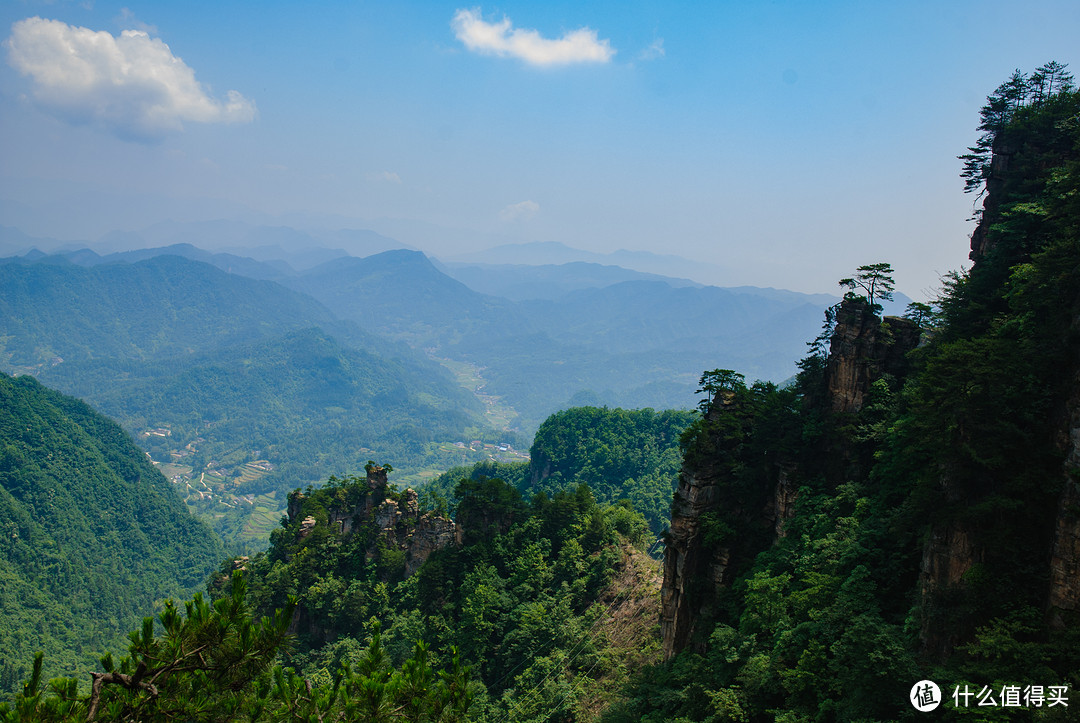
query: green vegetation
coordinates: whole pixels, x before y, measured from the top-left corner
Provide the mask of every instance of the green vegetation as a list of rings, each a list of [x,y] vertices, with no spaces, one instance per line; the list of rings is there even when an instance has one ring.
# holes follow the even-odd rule
[[[1066,706],[956,707],[952,686],[1000,693],[1004,685],[1080,688],[1080,621],[1074,606],[1054,604],[1051,585],[1075,586],[1054,536],[1077,519],[1065,493],[1075,489],[1080,299],[1080,98],[1063,67],[1051,63],[1030,76],[1018,72],[990,98],[963,173],[969,189],[988,191],[972,243],[974,267],[951,276],[936,304],[911,304],[906,320],[877,317],[893,286],[889,264],[868,264],[840,283],[851,292],[830,310],[795,383],[784,389],[720,367],[699,376],[700,413],[575,407],[540,424],[528,464],[486,460],[435,479],[424,490],[422,515],[413,493],[375,482],[384,469],[368,463],[369,481],[348,475],[288,496],[289,513],[263,553],[224,561],[208,586],[213,603],[195,597],[184,616],[171,604],[130,637],[129,656],[118,663],[106,656],[89,692],[64,679],[44,689],[38,661],[22,694],[0,713],[8,719],[161,719],[577,721],[824,721],[917,720],[908,699],[912,684],[925,677],[943,685],[941,718],[1064,721],[1076,715]],[[132,388],[181,410],[175,422],[146,419],[155,455],[186,439],[189,454],[166,461],[177,476],[228,468],[238,489],[269,493],[280,452],[306,433],[342,436],[346,467],[370,450],[353,421],[369,414],[372,438],[410,455],[437,441],[399,420],[421,405],[434,428],[448,432],[469,421],[437,395],[422,398],[377,372],[387,362],[344,351],[321,333],[299,331],[282,344],[261,341],[196,364],[142,375]],[[46,394],[32,381],[2,379],[15,414],[6,425],[0,479],[17,535],[0,534],[0,546],[29,573],[5,587],[0,634],[30,661],[22,636],[37,626],[64,642],[63,622],[97,606],[118,617],[132,575],[154,580],[147,551],[102,570],[80,560],[137,548],[142,540],[123,515],[90,506],[83,522],[55,479],[82,480],[95,448],[89,437],[71,446],[57,472],[42,443],[68,422],[41,423],[19,403],[21,389]],[[661,664],[655,567],[642,548],[664,524],[680,462],[684,480],[702,481],[698,498],[676,497],[667,554],[686,541],[684,586],[670,595],[689,606],[683,640]],[[138,454],[109,489],[95,491],[141,523],[156,512],[128,509],[132,499],[169,495],[159,477]],[[46,614],[21,613],[14,603],[50,587],[84,596],[40,605]],[[188,544],[170,553],[177,579],[192,581],[203,569]],[[195,436],[217,427],[248,443],[232,449]],[[85,529],[107,542],[77,551],[65,536]],[[134,479],[153,482],[139,496],[111,490]],[[68,414],[91,419],[84,405],[52,395]],[[447,289],[426,275],[419,288],[432,300]],[[115,427],[89,420],[96,436],[123,436]],[[68,527],[36,528],[53,515]],[[296,640],[281,646],[291,616]],[[7,664],[5,681],[28,674]],[[80,573],[99,588],[71,584]],[[442,450],[457,462],[463,447]],[[165,393],[150,380],[169,378]],[[109,644],[103,633],[86,644]]]
[[[174,256],[162,256],[133,264],[117,264],[88,268],[53,258],[41,263],[9,263],[0,265],[0,361],[5,369],[27,374],[44,371],[62,363],[90,360],[130,361],[169,358],[221,348],[316,325],[335,324],[332,314],[314,300],[270,282],[237,277],[201,263]]]
[[[644,584],[638,571],[656,566],[625,541],[646,539],[642,517],[624,506],[599,506],[587,487],[536,496],[527,504],[515,489],[498,479],[461,480],[456,490],[458,523],[464,532],[463,546],[444,547],[432,553],[413,575],[405,579],[402,554],[362,515],[348,531],[327,521],[347,518],[350,510],[375,509],[386,499],[401,501],[403,495],[392,487],[380,492],[358,478],[333,479],[322,488],[306,490],[288,526],[275,533],[269,550],[245,563],[251,598],[260,612],[280,606],[291,592],[298,597],[297,642],[283,661],[313,680],[329,680],[342,662],[356,661],[369,637],[381,629],[381,643],[393,664],[403,665],[422,639],[433,661],[451,661],[454,648],[472,669],[470,721],[539,720],[582,716],[585,708],[598,709],[614,692],[612,685],[657,654],[655,573]],[[220,577],[215,594],[228,594],[225,575]]]
[[[1067,686],[1073,697],[1080,684],[1080,620],[1068,609],[1048,609],[1053,534],[1076,513],[1060,506],[1064,488],[1075,483],[1076,469],[1067,463],[1068,431],[1077,403],[1075,322],[1080,310],[1080,97],[1061,67],[1050,64],[1029,77],[1018,73],[991,97],[979,128],[985,132],[963,173],[971,190],[990,189],[972,245],[976,262],[970,272],[952,275],[935,309],[911,308],[912,320],[931,332],[908,358],[909,370],[902,378],[879,372],[855,412],[834,412],[826,386],[830,367],[820,340],[793,389],[734,386],[705,400],[705,414],[684,436],[686,465],[719,481],[716,504],[699,522],[707,554],[724,550],[723,582],[713,590],[703,579],[688,594],[702,601],[689,646],[668,662],[645,671],[632,686],[628,701],[607,712],[606,721],[802,721],[913,720],[921,715],[907,702],[911,684],[926,677],[941,684],[946,700],[937,714],[944,720],[1070,720],[1072,707],[955,707],[953,685],[992,689],[996,700],[1005,685]],[[868,276],[850,281],[866,295],[848,301],[826,321],[826,340],[835,323],[865,327],[883,288]],[[798,493],[781,533],[759,512],[770,504],[781,475]],[[878,326],[880,344],[891,344],[895,323]]]
[[[849,290],[844,296],[855,298],[865,298],[873,310],[880,311],[881,307],[878,301],[889,301],[893,299],[894,281],[892,276],[893,270],[889,263],[877,263],[858,267],[855,277],[840,279],[839,285]],[[864,294],[857,294],[860,290]]]
[[[677,484],[681,458],[678,446],[680,436],[696,417],[693,412],[670,410],[656,412],[651,409],[628,410],[587,407],[567,410],[551,416],[539,427],[531,451],[531,475],[528,490],[531,495],[544,492],[550,495],[585,483],[601,502],[612,504],[625,500],[636,511],[643,515],[654,533],[658,534],[667,526],[670,515],[670,499]]]
[[[394,458],[407,476],[487,457],[482,451],[448,449],[446,445],[473,440],[495,441],[475,397],[455,384],[438,364],[422,359],[405,346],[374,337],[338,320],[315,300],[270,282],[247,279],[177,256],[161,256],[137,263],[81,267],[51,256],[38,263],[0,263],[0,366],[35,376],[44,383],[82,398],[121,423],[159,463],[172,465],[168,476],[193,510],[209,522],[235,552],[261,549],[281,512],[288,489],[322,480],[334,471],[357,471],[370,456]]]
[[[471,700],[466,669],[453,657],[449,670],[432,669],[426,646],[420,643],[398,671],[390,666],[376,629],[354,668],[345,663],[330,680],[313,682],[273,663],[286,639],[296,602],[291,600],[271,617],[254,620],[246,601],[246,583],[238,571],[231,580],[229,594],[210,604],[199,593],[186,606],[186,615],[169,599],[158,617],[162,634],[154,636],[154,619],[145,618],[141,629],[130,633],[129,654],[117,663],[109,654],[100,660],[104,672],[93,673],[89,692],[80,691],[76,678],[61,678],[42,685],[42,655],[36,657],[32,675],[11,703],[0,705],[0,721],[173,721],[177,720],[324,721],[463,721]]]
[[[167,482],[119,426],[96,413],[84,403],[43,387],[30,377],[13,378],[0,374],[0,651],[0,691],[11,691],[27,673],[35,651],[48,650],[48,672],[87,670],[101,651],[115,647],[128,629],[165,596],[184,594],[200,586],[224,553],[219,539],[204,525],[190,516]]]
[[[587,485],[601,504],[625,503],[644,516],[654,535],[659,535],[668,524],[671,496],[677,484],[681,460],[679,436],[698,416],[692,412],[671,410],[659,412],[649,409],[632,410],[582,407],[565,410],[552,415],[540,425],[531,448],[529,463],[480,462],[471,467],[455,467],[426,485],[421,492],[426,505],[435,509],[440,503],[455,511],[458,501],[453,491],[460,478],[500,478],[518,490],[527,499],[541,493],[549,495]]]

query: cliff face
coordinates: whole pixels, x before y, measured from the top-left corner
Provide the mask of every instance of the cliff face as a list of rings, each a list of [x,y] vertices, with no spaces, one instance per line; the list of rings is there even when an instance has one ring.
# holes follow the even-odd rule
[[[1080,482],[1080,377],[1079,372],[1073,379],[1074,392],[1067,405],[1068,417],[1067,431],[1062,441],[1067,451],[1063,489],[1059,500],[1054,528],[1054,540],[1050,562],[1050,585],[1047,604],[1051,627],[1062,629],[1070,622],[1074,623],[1080,622]],[[1074,327],[1080,328],[1080,316],[1074,322]],[[1080,360],[1077,360],[1076,369],[1080,370]]]
[[[661,632],[664,657],[668,658],[686,647],[694,629],[695,621],[699,619],[717,587],[723,584],[729,560],[729,551],[724,547],[707,549],[701,538],[701,521],[704,514],[716,507],[719,496],[718,484],[722,483],[714,469],[691,469],[684,466],[672,504],[671,523],[666,544],[664,562],[664,577],[661,589]]]
[[[360,545],[365,564],[389,554],[399,554],[403,567],[395,568],[406,577],[413,575],[434,552],[456,544],[456,526],[452,520],[429,513],[420,514],[417,493],[409,488],[398,494],[389,492],[386,468],[371,464],[367,470],[366,489],[358,488],[352,493],[314,510],[305,504],[309,497],[297,489],[288,498],[288,527],[295,530],[295,543],[302,543],[322,529],[345,544],[354,536],[366,534],[366,542]],[[324,640],[331,636],[335,624],[323,614],[304,605],[304,590],[297,590],[300,600],[290,630],[294,634],[303,634],[318,640]]]
[[[405,577],[411,576],[435,551],[456,544],[457,528],[452,520],[429,513],[420,514],[417,493],[409,488],[396,498],[388,495],[387,471],[381,466],[371,466],[367,471],[368,493],[350,506],[333,506],[326,510],[326,525],[343,538],[365,529],[373,529],[374,533],[365,554],[368,561],[375,558],[380,541],[387,548],[405,553]],[[297,489],[288,498],[288,513],[290,525],[302,512],[305,495]],[[319,524],[315,517],[309,515],[301,521],[297,535],[300,540],[311,534]]]
[[[882,320],[872,312],[868,303],[860,298],[847,298],[842,301],[838,309],[826,369],[826,383],[833,410],[837,412],[857,412],[864,406],[871,383],[885,373],[899,378],[907,372],[906,354],[917,346],[920,333],[919,327],[909,319],[891,316]]]
[[[740,441],[727,436],[723,418],[740,416],[744,402],[731,396],[720,398],[707,413],[697,445],[709,451],[684,463],[672,505],[671,522],[666,541],[663,583],[661,589],[661,632],[664,657],[669,658],[693,643],[702,621],[712,619],[719,593],[732,584],[742,563],[786,534],[784,524],[793,514],[798,492],[790,477],[790,468],[783,466],[775,467],[768,475],[763,488],[747,493],[731,479],[731,469],[739,465]],[[720,518],[732,521],[737,530],[717,533],[717,523]]]
[[[766,452],[778,456],[755,481],[753,490],[735,481],[732,472],[744,464],[742,434],[732,435],[732,426],[724,421],[740,415],[740,403],[732,396],[719,399],[708,411],[699,437],[693,444],[698,453],[687,454],[673,502],[664,563],[664,580],[661,592],[661,633],[665,659],[695,643],[700,624],[713,616],[718,598],[754,556],[786,536],[786,522],[794,515],[798,497],[798,466],[794,458],[786,460],[781,452]],[[858,412],[866,402],[872,383],[885,374],[901,377],[907,370],[906,354],[918,345],[920,330],[912,321],[896,317],[878,318],[863,299],[845,299],[838,310],[825,371],[826,406],[837,412]],[[726,536],[708,533],[718,514],[737,525],[737,530]]]

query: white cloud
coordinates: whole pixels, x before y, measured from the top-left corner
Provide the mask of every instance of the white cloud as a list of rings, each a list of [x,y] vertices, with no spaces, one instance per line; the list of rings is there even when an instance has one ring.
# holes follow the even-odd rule
[[[6,43],[9,63],[33,82],[33,97],[40,107],[71,122],[99,125],[123,138],[153,140],[181,130],[184,122],[251,122],[256,114],[255,104],[235,90],[228,91],[224,100],[213,99],[195,78],[194,71],[172,53],[168,45],[140,30],[125,30],[118,36],[39,17],[33,17],[16,22]]]
[[[396,184],[401,184],[402,181],[399,175],[396,172],[384,171],[381,174],[381,178],[386,181]]]
[[[664,42],[663,38],[658,38],[646,48],[639,53],[638,58],[641,60],[655,60],[665,56],[666,52],[664,48]]]
[[[501,57],[515,57],[535,66],[550,66],[589,62],[607,63],[615,53],[607,39],[599,40],[596,32],[586,27],[566,33],[559,39],[545,39],[534,29],[514,29],[511,22],[506,16],[500,22],[488,23],[482,19],[479,8],[469,9],[459,9],[455,14],[451,24],[456,36],[468,49],[478,53],[495,55]]]
[[[537,214],[540,209],[540,205],[536,201],[527,200],[517,203],[508,205],[500,211],[500,218],[505,221],[528,220]]]

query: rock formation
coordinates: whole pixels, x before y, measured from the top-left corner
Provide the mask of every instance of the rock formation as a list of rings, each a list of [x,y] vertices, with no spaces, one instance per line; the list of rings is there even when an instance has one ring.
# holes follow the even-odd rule
[[[897,377],[903,376],[907,369],[906,354],[918,345],[920,329],[912,320],[890,315],[883,320],[873,313],[865,298],[844,298],[837,311],[835,328],[832,335],[826,370],[826,383],[833,410],[837,412],[857,412],[863,407],[872,382],[885,374]]]
[[[704,452],[685,460],[672,506],[671,522],[666,543],[663,586],[661,592],[661,634],[665,659],[694,644],[698,622],[709,618],[720,591],[732,583],[741,570],[736,568],[786,535],[785,522],[793,516],[798,496],[797,470],[792,460],[776,460],[769,479],[754,493],[732,491],[728,472],[738,441],[733,444],[721,439],[719,431],[713,439],[700,439],[697,447]],[[906,372],[906,354],[919,344],[920,329],[913,321],[897,317],[877,318],[864,298],[847,298],[839,305],[824,374],[828,396],[824,403],[835,412],[856,413],[865,405],[872,383],[884,375],[901,376]],[[718,511],[739,520],[739,531],[723,544],[708,544],[703,528]],[[737,401],[729,397],[712,404],[706,416],[703,435],[708,438],[710,425],[725,415],[738,414]]]
[[[1080,481],[1080,385],[1080,373],[1073,383],[1075,390],[1067,406],[1068,412],[1067,433],[1063,435],[1063,445],[1067,451],[1065,465],[1064,483],[1057,509],[1050,563],[1050,583],[1047,605],[1051,626],[1061,630],[1070,622],[1074,624],[1080,623]],[[1073,324],[1080,327],[1080,317]]]
[[[380,541],[390,549],[402,551],[405,556],[405,577],[410,576],[437,550],[456,544],[457,528],[453,520],[430,513],[420,514],[417,493],[410,488],[397,495],[389,492],[387,469],[373,464],[367,468],[367,493],[351,505],[330,507],[326,512],[326,524],[343,538],[362,529],[373,529],[374,533],[366,553],[367,559],[374,559]],[[301,515],[306,496],[299,489],[288,495],[288,515],[290,524]],[[319,523],[314,516],[308,515],[302,520],[297,533],[299,540],[309,536]]]

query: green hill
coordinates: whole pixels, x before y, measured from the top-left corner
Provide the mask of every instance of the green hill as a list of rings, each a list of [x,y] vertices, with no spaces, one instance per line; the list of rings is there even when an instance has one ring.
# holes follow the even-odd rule
[[[394,458],[403,475],[434,474],[464,456],[452,443],[491,437],[481,419],[480,403],[451,379],[446,370],[403,345],[365,333],[352,322],[340,322],[317,301],[273,283],[229,274],[207,264],[174,256],[158,256],[145,261],[82,267],[57,256],[0,264],[0,371],[34,374],[43,383],[86,400],[120,422],[159,463],[196,512],[207,515],[228,544],[241,550],[262,546],[284,510],[284,493],[293,487],[318,482],[334,472],[360,469],[372,455]],[[464,451],[465,462],[485,458]]]
[[[14,378],[0,374],[0,648],[0,691],[11,691],[26,675],[35,650],[45,650],[50,672],[82,670],[96,664],[96,655],[109,648],[120,649],[124,634],[168,596],[184,596],[203,584],[224,553],[221,543],[208,527],[191,516],[164,478],[119,426],[80,401],[48,389],[29,377]]]
[[[62,363],[93,359],[142,360],[169,357],[220,348],[314,325],[333,325],[333,314],[313,300],[272,283],[228,274],[203,263],[174,256],[160,256],[137,263],[82,267],[55,256],[35,263],[11,263],[0,265],[0,364],[6,371],[35,372]]]

